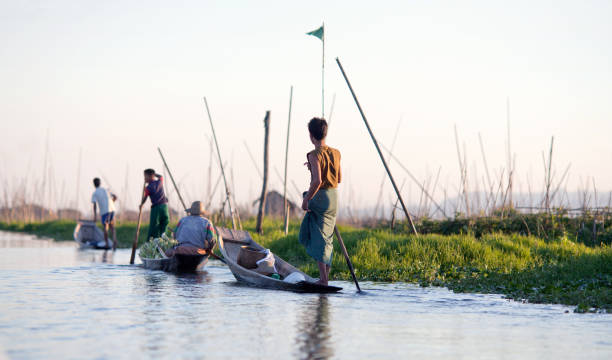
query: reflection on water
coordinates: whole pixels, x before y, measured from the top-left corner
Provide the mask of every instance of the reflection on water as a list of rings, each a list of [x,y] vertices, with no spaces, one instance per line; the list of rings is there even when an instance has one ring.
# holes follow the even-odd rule
[[[87,249],[78,249],[77,253],[77,262],[104,263],[113,264],[114,256],[115,251],[109,250],[101,250]]]
[[[328,295],[322,294],[306,303],[304,309],[300,310],[301,314],[298,320],[296,343],[298,347],[297,355],[301,359],[329,359],[334,355],[333,349],[330,345],[331,334],[330,333],[330,316]]]
[[[131,250],[106,251],[77,249],[73,244],[52,242],[0,233],[0,360],[3,350],[10,359],[137,359],[141,358],[280,359],[294,358],[299,359],[423,358],[436,359],[513,357],[522,359],[567,358],[612,359],[612,315],[565,313],[567,307],[551,305],[533,305],[507,301],[496,295],[455,294],[442,288],[423,288],[403,283],[387,284],[363,283],[367,295],[356,295],[352,283],[334,282],[344,288],[343,292],[329,295],[301,294],[252,288],[239,285],[225,266],[216,260],[210,261],[202,273],[175,275],[128,265]]]

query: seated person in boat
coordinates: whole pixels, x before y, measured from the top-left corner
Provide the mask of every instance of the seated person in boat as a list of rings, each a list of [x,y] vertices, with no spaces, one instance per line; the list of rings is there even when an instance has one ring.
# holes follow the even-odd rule
[[[92,195],[93,213],[93,222],[96,222],[98,207],[99,210],[101,222],[104,228],[104,238],[106,247],[109,248],[109,242],[108,238],[110,229],[113,235],[113,250],[115,249],[117,244],[114,218],[115,210],[114,201],[116,200],[116,196],[108,191],[108,190],[100,186],[101,182],[99,178],[93,178],[93,183],[95,190]]]
[[[212,250],[216,244],[215,231],[211,221],[204,217],[205,212],[203,205],[200,201],[194,201],[189,211],[190,215],[182,218],[178,224],[175,233],[175,237],[179,244],[165,252],[167,256],[171,256],[175,254],[196,255],[202,255]]]
[[[312,118],[308,124],[310,139],[315,148],[307,154],[307,160],[305,164],[311,173],[310,188],[304,195],[302,207],[306,212],[299,231],[299,242],[305,246],[307,253],[317,261],[320,275],[319,283],[327,286],[332,261],[334,228],[336,224],[337,204],[337,187],[341,181],[340,152],[336,149],[327,146],[325,141],[327,133],[327,121],[320,118]]]

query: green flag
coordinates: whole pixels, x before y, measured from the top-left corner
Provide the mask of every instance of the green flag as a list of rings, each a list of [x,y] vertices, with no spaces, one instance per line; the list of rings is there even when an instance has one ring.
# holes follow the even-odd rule
[[[316,37],[324,41],[324,27],[323,25],[317,29],[310,32],[306,33],[307,35],[311,35]]]

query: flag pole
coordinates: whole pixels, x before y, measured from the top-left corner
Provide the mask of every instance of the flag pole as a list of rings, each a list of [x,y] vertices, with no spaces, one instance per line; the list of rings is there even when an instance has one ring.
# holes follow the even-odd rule
[[[325,57],[325,35],[324,22],[322,25],[323,32],[322,41],[322,118],[324,118],[325,117],[324,112],[324,68],[325,61],[324,63]]]

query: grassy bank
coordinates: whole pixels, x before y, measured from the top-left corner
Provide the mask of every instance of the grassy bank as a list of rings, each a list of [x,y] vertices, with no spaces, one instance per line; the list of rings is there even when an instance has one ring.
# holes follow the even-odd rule
[[[344,240],[355,266],[358,278],[362,280],[381,281],[402,281],[418,283],[424,286],[445,286],[457,292],[499,293],[516,300],[525,300],[536,303],[556,303],[576,306],[576,311],[587,311],[597,309],[612,312],[612,248],[608,246],[590,246],[570,240],[565,236],[546,239],[516,234],[488,233],[476,237],[470,234],[447,235],[433,234],[413,236],[384,229],[361,229],[349,227],[340,227]],[[255,240],[312,275],[317,275],[316,267],[297,240],[299,223],[291,223],[289,235],[285,236],[278,221],[265,221],[263,237],[254,233],[255,222],[250,220],[244,223],[245,229],[251,232]],[[61,239],[70,239],[75,222],[54,222],[37,224],[0,224],[0,229],[26,232]],[[332,274],[333,279],[350,280],[350,275],[336,243]],[[135,224],[128,223],[118,227],[119,247],[130,247],[135,231]],[[142,227],[141,241],[146,237],[146,227]]]

